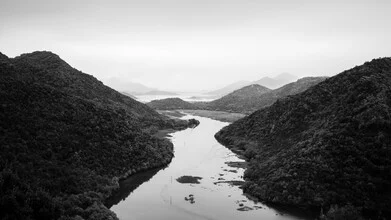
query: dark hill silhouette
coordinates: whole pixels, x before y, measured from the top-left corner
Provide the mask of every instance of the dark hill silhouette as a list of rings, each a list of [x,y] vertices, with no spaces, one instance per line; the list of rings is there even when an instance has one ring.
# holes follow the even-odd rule
[[[357,219],[361,209],[363,215],[375,219],[381,216],[389,219],[391,207],[391,98],[391,58],[373,60],[355,68],[345,71],[318,84],[299,94],[279,100],[269,107],[264,108],[222,129],[214,136],[224,145],[246,155],[250,161],[250,165],[245,174],[246,183],[243,190],[264,201],[281,204],[309,207],[323,207],[331,219],[338,215],[342,219]]]
[[[101,203],[118,187],[118,179],[143,170],[163,166],[170,162],[173,155],[172,145],[168,140],[156,138],[152,136],[158,129],[183,129],[189,126],[189,122],[170,119],[159,114],[147,106],[119,93],[103,84],[91,75],[85,74],[73,68],[55,54],[48,52],[35,52],[10,59],[0,54],[0,211],[0,219],[57,219],[61,217],[75,219],[79,216],[85,219],[116,219],[115,215]]]

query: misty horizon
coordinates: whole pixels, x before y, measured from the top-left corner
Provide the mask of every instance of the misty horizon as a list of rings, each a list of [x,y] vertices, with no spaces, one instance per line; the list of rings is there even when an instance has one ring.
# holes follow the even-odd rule
[[[167,91],[206,91],[216,89],[238,81],[254,81],[266,76],[272,77],[285,72],[294,75],[299,78],[309,76],[333,76],[353,66],[375,58],[389,56],[391,31],[387,24],[391,17],[389,13],[391,3],[387,1],[350,1],[346,2],[330,1],[323,3],[308,1],[291,2],[287,1],[175,1],[116,1],[112,2],[78,1],[68,1],[64,2],[40,0],[32,2],[12,1],[2,1],[0,16],[3,24],[0,28],[0,51],[12,58],[26,52],[47,50],[57,54],[72,66],[86,73],[93,75],[105,83],[111,78],[142,84],[149,87]]]

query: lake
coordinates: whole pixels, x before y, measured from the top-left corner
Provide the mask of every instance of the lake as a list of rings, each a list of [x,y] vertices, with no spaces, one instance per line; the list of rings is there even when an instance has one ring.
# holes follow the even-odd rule
[[[300,212],[277,208],[271,208],[264,204],[252,201],[245,196],[239,187],[223,181],[243,181],[243,175],[244,169],[239,167],[231,167],[229,162],[245,162],[215,140],[214,134],[229,123],[222,122],[207,118],[188,115],[183,119],[195,118],[200,121],[200,125],[193,129],[188,129],[172,133],[171,139],[174,145],[175,156],[170,164],[162,169],[157,169],[134,175],[128,179],[121,182],[121,188],[115,196],[110,201],[111,210],[122,220],[178,219],[182,220],[191,219],[239,219],[243,220],[258,219],[310,219],[306,215]],[[184,175],[201,177],[198,184],[180,183],[176,180]]]
[[[182,94],[164,95],[136,95],[137,101],[139,101],[145,103],[155,100],[157,100],[169,98],[179,98],[185,101],[192,102],[198,102],[202,101],[204,102],[208,101],[212,101],[219,97],[202,94],[196,93],[180,93]]]

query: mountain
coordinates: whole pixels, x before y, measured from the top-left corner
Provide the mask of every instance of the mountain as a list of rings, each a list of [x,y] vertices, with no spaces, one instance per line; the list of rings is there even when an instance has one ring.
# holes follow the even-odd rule
[[[206,93],[208,95],[214,96],[221,97],[230,93],[234,91],[249,85],[258,84],[265,87],[273,89],[278,88],[288,83],[296,81],[299,78],[289,73],[282,73],[274,77],[264,77],[259,80],[251,82],[249,81],[239,81],[226,86],[220,89],[216,90]]]
[[[269,107],[261,109],[248,116],[233,123],[219,131],[215,136],[217,140],[229,148],[245,155],[251,163],[246,171],[244,191],[266,202],[304,207],[322,207],[329,219],[359,219],[359,215],[374,219],[389,219],[391,215],[391,99],[391,57],[373,60],[329,78],[299,94],[279,100]]]
[[[298,77],[292,74],[284,72],[285,73],[278,74],[278,75],[274,77],[274,79],[279,80],[292,81],[292,82],[298,79]]]
[[[146,103],[148,106],[154,109],[163,110],[185,109],[198,109],[198,107],[191,103],[185,101],[179,98],[166,98],[168,99],[154,100],[148,103]]]
[[[264,77],[259,80],[252,82],[254,84],[258,84],[264,86],[268,88],[275,89],[280,87],[284,85],[295,81],[296,79],[297,81],[297,77],[291,74],[287,73],[283,73],[278,75],[277,76],[272,78],[270,77]]]
[[[120,92],[123,94],[131,98],[136,100],[138,98],[136,97],[135,96],[130,94],[126,92]]]
[[[118,91],[124,91],[128,93],[133,94],[145,93],[156,89],[152,88],[146,86],[139,83],[130,82],[116,77],[112,77],[104,81],[106,83],[105,84]]]
[[[105,80],[105,84],[118,91],[120,91],[133,95],[177,95],[176,93],[158,90],[155,88],[151,88],[146,86],[139,83],[135,83],[127,81],[125,81],[122,79],[114,77]]]
[[[257,84],[253,84],[253,85],[246,86],[233,92],[226,95],[219,99],[207,103],[207,108],[212,110],[232,112],[240,112],[244,111],[242,105],[250,100],[252,102],[257,101],[257,97],[261,96],[262,95],[271,91],[271,90],[263,86]]]
[[[302,92],[314,85],[326,79],[325,77],[306,77],[295,81],[297,82],[290,83],[277,89],[271,90],[257,84],[245,87],[223,97],[219,99],[212,101],[207,104],[207,108],[211,110],[215,110],[231,112],[251,113],[259,109],[263,108],[272,104],[279,99]]]
[[[239,89],[250,84],[252,84],[248,81],[240,81],[233,83],[226,86],[220,89],[208,92],[207,95],[215,96],[219,96],[220,97],[230,93],[234,91],[235,90]]]
[[[172,92],[163,91],[157,90],[153,90],[148,92],[143,93],[139,93],[139,95],[177,95],[176,93]]]
[[[159,114],[151,108],[109,88],[92,76],[76,70],[55,54],[43,51],[25,54],[11,59],[0,53],[0,211],[0,219],[117,219],[114,213],[103,205],[104,200],[118,187],[118,180],[139,171],[166,165],[173,156],[172,144],[167,140],[154,137],[154,133],[160,129],[183,129],[193,125],[191,121],[173,120]]]
[[[274,90],[269,89],[263,86],[256,84],[246,86],[220,98],[209,102],[193,102],[191,103],[178,98],[155,100],[146,104],[153,108],[161,110],[186,109],[198,109],[218,111],[232,112],[248,114],[272,104],[278,100],[304,91],[312,86],[324,81],[327,77],[305,77]]]

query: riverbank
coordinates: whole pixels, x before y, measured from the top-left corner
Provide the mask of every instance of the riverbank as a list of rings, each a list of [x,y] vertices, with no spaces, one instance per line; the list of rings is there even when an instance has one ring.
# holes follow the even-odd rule
[[[309,216],[314,219],[318,219],[319,215],[322,214],[320,207],[307,206],[303,206],[285,203],[276,202],[276,200],[271,200],[261,196],[258,192],[258,188],[254,187],[254,183],[247,178],[245,173],[244,178],[244,184],[242,185],[243,193],[248,197],[255,201],[258,201],[269,206],[274,208],[285,212],[289,212],[293,214],[298,214],[302,215],[305,212],[304,216]],[[229,149],[239,157],[246,161],[246,166],[245,167],[251,169],[246,172],[255,172],[251,168],[255,165],[251,166],[251,160],[256,156],[255,150],[251,147],[255,146],[255,143],[249,141],[239,140],[236,142],[231,139],[227,140],[219,136],[219,132],[214,135],[214,136],[217,141],[222,145],[228,149]],[[243,146],[247,146],[246,148]]]
[[[223,122],[233,122],[242,118],[246,116],[245,114],[219,111],[205,110],[194,110],[188,109],[182,110],[158,110],[158,112],[169,117],[176,118],[185,116],[187,114],[203,117],[204,117],[216,120]]]
[[[243,176],[247,163],[227,148],[219,144],[213,136],[218,130],[227,125],[227,123],[203,117],[193,117],[201,123],[196,129],[189,129],[169,134],[174,147],[175,156],[169,165],[164,168],[145,176],[141,175],[150,171],[142,172],[120,182],[122,192],[114,200],[111,209],[121,220],[134,219],[144,220],[151,219],[228,219],[240,219],[244,220],[267,219],[287,220],[312,219],[305,216],[293,215],[288,212],[267,206],[259,202],[251,200],[244,195],[241,187],[243,183]],[[186,118],[192,118],[189,114]]]
[[[159,160],[149,160],[142,163],[138,166],[128,170],[121,175],[112,178],[113,184],[113,188],[110,193],[110,195],[106,195],[104,200],[104,204],[109,204],[108,208],[113,205],[116,197],[118,197],[118,194],[121,194],[121,182],[126,181],[131,181],[133,185],[137,185],[133,190],[139,185],[141,185],[143,181],[140,181],[140,175],[144,180],[145,176],[154,176],[152,175],[144,175],[153,172],[155,173],[159,170],[167,166],[172,160],[174,156],[174,151],[172,142],[169,138],[171,133],[177,132],[189,128],[193,128],[199,125],[199,121],[192,118],[187,120],[186,126],[179,126],[175,129],[163,129],[159,130],[151,136],[160,139],[161,143],[160,147],[164,148],[166,152],[168,150],[169,154],[162,155],[162,158]],[[175,121],[185,121],[175,117]],[[158,145],[158,142],[154,143]]]

